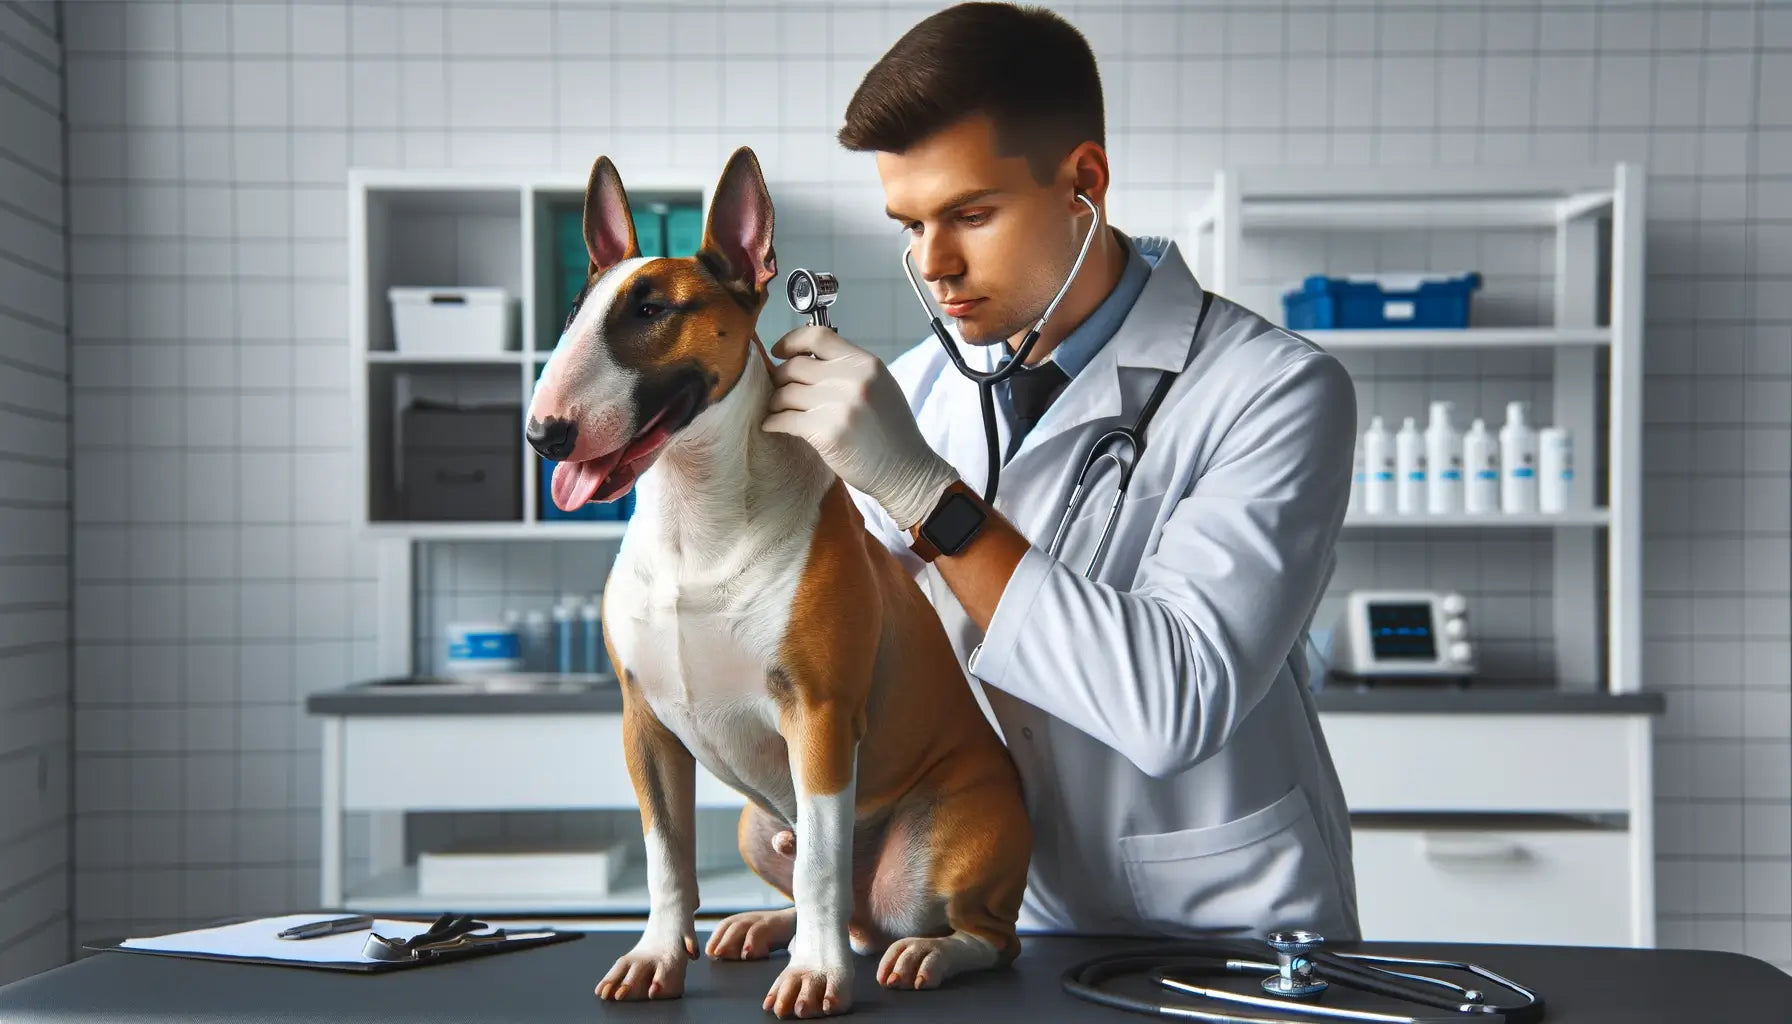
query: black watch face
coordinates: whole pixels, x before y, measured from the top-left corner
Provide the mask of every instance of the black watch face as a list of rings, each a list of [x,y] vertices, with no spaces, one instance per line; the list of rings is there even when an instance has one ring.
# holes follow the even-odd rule
[[[928,520],[923,530],[929,540],[942,552],[948,554],[955,553],[971,538],[984,519],[984,513],[968,495],[953,491]]]

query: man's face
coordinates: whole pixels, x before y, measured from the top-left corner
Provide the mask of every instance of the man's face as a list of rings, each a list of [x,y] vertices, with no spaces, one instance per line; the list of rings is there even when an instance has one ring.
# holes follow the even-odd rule
[[[1046,187],[1035,182],[1024,157],[999,155],[990,120],[978,114],[940,131],[902,153],[878,152],[876,161],[886,197],[886,211],[906,233],[915,267],[945,315],[956,320],[965,343],[987,345],[1015,337],[1030,328],[1065,281],[1088,226],[1087,209],[1074,199],[1068,172]]]

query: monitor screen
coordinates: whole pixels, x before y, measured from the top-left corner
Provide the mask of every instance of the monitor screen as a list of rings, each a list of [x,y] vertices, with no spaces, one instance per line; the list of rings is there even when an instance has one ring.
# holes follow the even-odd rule
[[[1370,603],[1367,608],[1369,637],[1374,658],[1378,660],[1436,660],[1437,656],[1430,604],[1422,602],[1409,603]]]

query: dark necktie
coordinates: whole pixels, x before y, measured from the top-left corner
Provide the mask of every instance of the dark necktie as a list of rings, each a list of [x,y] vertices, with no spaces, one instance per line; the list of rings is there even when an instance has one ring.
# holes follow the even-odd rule
[[[1011,403],[1014,409],[1015,421],[1009,446],[1010,457],[1069,381],[1069,377],[1055,361],[1047,360],[1033,366],[1022,369],[1008,379]]]

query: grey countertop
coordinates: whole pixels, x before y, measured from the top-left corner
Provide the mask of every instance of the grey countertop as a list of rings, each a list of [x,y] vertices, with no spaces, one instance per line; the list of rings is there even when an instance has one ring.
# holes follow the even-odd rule
[[[572,676],[515,674],[474,681],[448,678],[381,679],[312,694],[307,700],[307,711],[313,715],[374,716],[464,714],[593,713],[616,712],[621,708],[620,694],[613,676]],[[1332,681],[1314,694],[1318,707],[1324,713],[1660,714],[1665,707],[1660,693],[1617,694],[1560,690],[1550,686],[1510,684],[1364,687]]]

